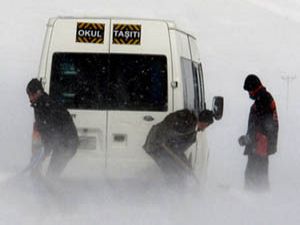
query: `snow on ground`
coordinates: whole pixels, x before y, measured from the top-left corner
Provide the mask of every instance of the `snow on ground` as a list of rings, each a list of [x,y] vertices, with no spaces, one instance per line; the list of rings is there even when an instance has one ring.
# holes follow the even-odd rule
[[[279,225],[284,224],[297,225],[299,220],[299,207],[300,183],[297,174],[299,170],[299,155],[292,156],[294,148],[282,148],[282,146],[289,146],[288,138],[282,134],[287,141],[281,144],[280,152],[270,158],[271,191],[267,193],[254,193],[243,191],[243,174],[246,161],[237,147],[229,156],[225,156],[226,152],[211,152],[208,180],[204,190],[191,184],[184,188],[173,188],[169,186],[162,180],[150,174],[146,174],[144,177],[128,179],[111,179],[103,175],[86,178],[84,176],[66,177],[55,183],[49,182],[36,182],[27,176],[19,176],[15,177],[14,173],[6,174],[2,171],[0,179],[0,191],[1,195],[0,208],[0,224],[36,224],[43,225],[58,224],[62,225],[97,224],[115,225],[120,224],[159,224],[163,225],[200,224],[220,225],[224,224],[243,225],[249,225],[253,224],[262,225],[268,224]],[[286,126],[281,126],[282,133],[286,133]],[[73,168],[80,174],[80,168]],[[152,179],[147,179],[148,175]]]

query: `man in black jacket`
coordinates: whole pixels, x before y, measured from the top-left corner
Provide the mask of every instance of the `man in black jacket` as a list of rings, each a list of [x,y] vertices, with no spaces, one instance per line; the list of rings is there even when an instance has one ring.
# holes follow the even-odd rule
[[[268,156],[275,153],[277,149],[278,123],[278,119],[275,102],[272,96],[262,84],[260,80],[256,75],[251,74],[246,77],[244,84],[244,90],[248,91],[250,98],[255,101],[251,107],[248,122],[248,127],[246,135],[242,135],[239,139],[239,144],[245,147],[244,155],[248,155],[248,160],[245,172],[245,188],[249,190],[265,191],[269,189],[268,166]]]
[[[40,81],[36,79],[32,79],[28,84],[26,89],[31,105],[34,109],[35,121],[35,129],[39,132],[44,149],[45,155],[46,156],[52,155],[49,164],[47,172],[47,177],[54,178],[58,177],[62,172],[71,158],[73,157],[76,152],[79,143],[77,131],[71,116],[67,110],[63,106],[63,105],[51,99],[47,93],[46,94]]]
[[[145,143],[143,147],[148,154],[153,158],[164,174],[167,180],[173,183],[176,182],[180,182],[185,179],[183,178],[191,172],[191,166],[184,152],[196,141],[196,136],[198,131],[202,131],[213,122],[213,114],[211,111],[207,110],[202,111],[198,117],[191,111],[187,109],[184,109],[168,114],[163,121],[153,126],[150,130]]]

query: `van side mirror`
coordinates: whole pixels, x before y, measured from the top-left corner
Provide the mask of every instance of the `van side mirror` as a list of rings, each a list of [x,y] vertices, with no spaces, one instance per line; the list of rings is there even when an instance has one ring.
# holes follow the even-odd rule
[[[216,120],[220,120],[221,119],[223,115],[224,99],[223,97],[219,96],[215,96],[213,99],[212,105],[212,109],[213,115]]]

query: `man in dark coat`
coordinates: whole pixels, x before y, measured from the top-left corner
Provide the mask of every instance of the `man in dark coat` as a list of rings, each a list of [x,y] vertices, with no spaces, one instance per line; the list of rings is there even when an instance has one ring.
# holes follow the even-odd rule
[[[202,131],[213,122],[213,114],[211,111],[205,110],[199,115],[199,119],[192,111],[185,109],[170,113],[163,121],[153,126],[150,130],[145,143],[143,147],[148,154],[152,157],[165,175],[168,181],[177,182],[182,180],[185,176],[191,172],[191,166],[184,152],[196,141],[196,136],[198,131]]]
[[[268,165],[269,163],[268,156],[275,153],[277,149],[278,123],[278,119],[275,102],[272,96],[262,84],[260,80],[256,75],[251,74],[246,77],[244,84],[244,90],[248,91],[250,98],[255,101],[251,107],[248,122],[248,129],[246,135],[242,135],[239,139],[239,143],[241,146],[245,146],[244,154],[248,156],[248,160],[245,172],[245,188],[249,190],[265,191],[269,189]]]
[[[44,149],[45,157],[49,156],[51,154],[49,165],[47,172],[47,177],[54,178],[58,177],[62,172],[71,158],[73,157],[77,150],[79,142],[77,131],[72,118],[68,111],[63,106],[63,105],[51,99],[47,93],[45,93],[40,81],[36,79],[32,79],[28,84],[26,89],[31,105],[34,109],[35,121],[35,125],[34,129],[39,132]]]

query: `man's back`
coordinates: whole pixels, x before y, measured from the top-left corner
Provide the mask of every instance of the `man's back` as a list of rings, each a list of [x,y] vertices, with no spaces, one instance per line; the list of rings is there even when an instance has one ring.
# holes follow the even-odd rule
[[[37,102],[33,104],[35,115],[36,125],[38,130],[41,134],[42,140],[46,143],[52,142],[56,142],[68,144],[73,141],[73,144],[78,143],[78,138],[77,131],[71,116],[67,110],[60,104],[51,99],[45,92],[38,100]]]
[[[195,142],[196,138],[196,128],[197,120],[193,113],[188,110],[184,109],[185,110],[180,110],[172,113],[167,116],[163,121],[157,124],[152,127],[149,133],[144,147],[147,152],[152,152],[159,151],[163,144],[171,150],[177,153],[183,153],[191,145]]]

